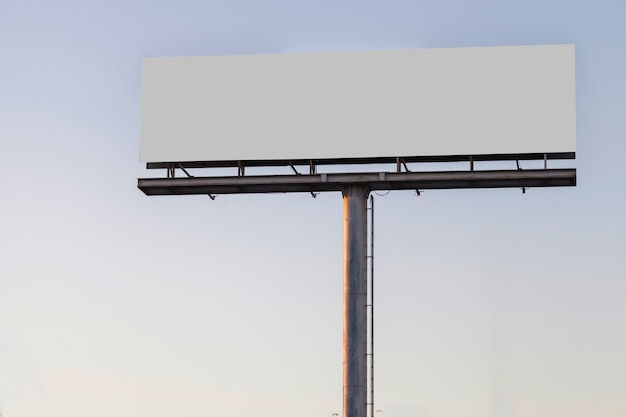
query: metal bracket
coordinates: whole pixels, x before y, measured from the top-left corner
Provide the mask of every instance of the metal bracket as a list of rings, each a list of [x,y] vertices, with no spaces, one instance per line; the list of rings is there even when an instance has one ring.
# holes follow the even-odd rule
[[[517,169],[518,171],[522,171],[521,164],[520,166],[519,158],[516,157],[516,161]],[[522,192],[524,195],[526,191],[526,187],[522,187]]]
[[[297,170],[291,161],[288,161],[288,164],[296,175],[302,175],[301,173],[297,171]],[[316,168],[312,161],[311,160],[309,165],[310,169],[310,175],[314,175],[315,174],[315,170]],[[310,192],[311,196],[315,199],[319,193],[314,192]]]
[[[166,165],[167,177],[168,178],[175,178],[176,176],[176,168],[180,168],[186,175],[189,179],[195,177],[189,173],[184,167],[182,164],[178,163],[169,163]]]
[[[402,172],[402,167],[404,167],[406,173],[407,172],[411,172],[408,167],[404,159],[405,158],[401,158],[397,157],[396,160],[396,172],[398,172],[398,173]]]
[[[238,168],[238,176],[243,177],[241,176],[245,176],[245,166],[243,161],[239,161],[237,162]]]
[[[317,173],[317,165],[314,164],[312,159],[309,162],[309,175],[316,175]],[[311,197],[316,198],[319,193],[314,193],[316,192],[311,191]]]
[[[291,168],[296,175],[301,175],[301,172],[300,174],[292,163],[291,161],[288,161],[288,163]]]
[[[179,162],[178,164],[177,164],[180,169],[187,175],[187,177],[191,178],[195,177],[189,173]]]

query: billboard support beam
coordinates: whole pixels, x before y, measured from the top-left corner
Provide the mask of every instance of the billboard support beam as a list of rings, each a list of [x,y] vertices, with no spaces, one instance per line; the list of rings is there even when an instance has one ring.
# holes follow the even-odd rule
[[[349,184],[364,186],[371,190],[414,190],[480,188],[518,188],[572,186],[576,186],[576,169],[540,169],[534,170],[458,171],[400,172],[325,173],[310,175],[280,175],[217,177],[144,178],[138,180],[138,187],[147,195],[237,194],[253,193],[324,192],[339,192]]]
[[[343,296],[343,417],[365,417],[367,412],[367,199],[370,189],[362,185],[348,185],[342,188],[344,207],[344,271]]]

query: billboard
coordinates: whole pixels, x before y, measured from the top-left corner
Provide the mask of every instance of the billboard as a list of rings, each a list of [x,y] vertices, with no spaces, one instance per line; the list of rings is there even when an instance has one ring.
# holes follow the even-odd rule
[[[142,65],[141,162],[155,162],[324,159],[461,155],[484,155],[576,152],[574,45],[542,45],[538,46],[482,47],[348,52],[160,58],[144,58]]]

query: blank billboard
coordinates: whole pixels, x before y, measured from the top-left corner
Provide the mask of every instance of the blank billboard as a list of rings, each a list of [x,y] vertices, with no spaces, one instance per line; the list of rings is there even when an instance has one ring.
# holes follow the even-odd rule
[[[573,44],[531,46],[458,48],[292,54],[244,55],[143,59],[142,67],[141,161],[152,162],[400,157],[417,156],[480,155],[575,152],[575,85]]]

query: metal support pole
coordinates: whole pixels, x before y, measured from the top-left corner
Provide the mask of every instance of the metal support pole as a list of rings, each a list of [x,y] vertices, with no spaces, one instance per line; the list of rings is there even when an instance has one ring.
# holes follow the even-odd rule
[[[369,354],[370,362],[370,396],[369,400],[370,412],[370,417],[374,417],[375,413],[374,392],[374,196],[369,197],[370,202],[369,241],[369,297],[370,319],[369,326],[370,348]]]
[[[343,412],[342,417],[366,417],[367,411],[367,197],[369,193],[369,188],[362,186],[347,186],[342,189],[344,205],[344,279],[343,308],[344,312],[343,333]]]

